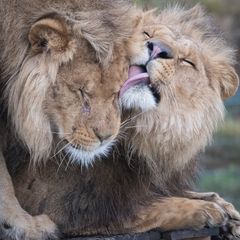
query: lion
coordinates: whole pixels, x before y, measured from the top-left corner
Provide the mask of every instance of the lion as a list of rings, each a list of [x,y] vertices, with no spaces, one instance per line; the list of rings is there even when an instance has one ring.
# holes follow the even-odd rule
[[[198,152],[202,151],[211,140],[213,131],[223,119],[225,109],[223,104],[224,100],[234,95],[239,85],[239,79],[233,67],[235,62],[234,51],[216,34],[216,30],[200,5],[196,5],[193,9],[186,11],[182,10],[178,7],[167,9],[157,16],[150,11],[143,16],[136,32],[129,44],[131,64],[129,71],[129,77],[121,89],[120,98],[122,106],[127,112],[124,119],[127,123],[128,132],[125,152],[129,152],[144,160],[152,172],[153,182],[165,188],[164,184],[174,180],[176,174],[184,174],[184,169],[191,164]],[[226,210],[230,218],[238,221],[234,227],[233,234],[240,236],[240,215],[233,206],[215,193],[198,193],[190,191],[184,191],[184,197],[215,202]],[[148,214],[146,220],[152,227],[162,227],[161,222],[169,218],[160,219],[157,223],[154,212],[152,224],[150,220],[151,218]],[[159,214],[163,212],[164,204],[159,203]],[[230,221],[229,225],[233,226],[236,222]],[[149,226],[144,225],[148,231]],[[176,192],[176,188],[170,187]]]
[[[197,170],[196,154],[203,149],[209,141],[218,122],[222,121],[224,110],[223,99],[235,94],[238,84],[238,78],[233,67],[233,51],[220,39],[214,36],[213,30],[209,25],[209,20],[200,8],[197,7],[191,10],[176,8],[164,10],[158,15],[151,11],[146,13],[136,9],[131,11],[128,26],[134,30],[125,43],[125,49],[130,60],[129,75],[120,90],[120,101],[123,109],[121,127],[111,155],[104,156],[92,163],[78,165],[66,157],[62,159],[56,154],[38,171],[29,171],[29,156],[24,153],[17,154],[23,161],[16,167],[9,163],[9,168],[12,176],[17,197],[22,207],[32,215],[46,214],[54,221],[65,236],[130,233],[141,232],[155,228],[159,228],[164,231],[180,229],[198,229],[207,226],[224,226],[229,221],[240,220],[239,214],[232,205],[226,202],[214,193],[196,193],[191,191],[191,185]],[[7,162],[11,163],[13,149],[9,148],[6,154]],[[21,150],[20,146],[14,147]]]
[[[129,2],[124,0],[114,3],[110,0],[102,1],[75,0],[69,1],[33,0],[30,5],[28,0],[3,0],[0,4],[0,28],[1,32],[0,41],[0,61],[1,107],[0,132],[1,136],[0,147],[0,239],[44,239],[57,238],[58,230],[54,222],[46,215],[31,215],[21,207],[15,195],[15,191],[7,168],[10,164],[8,154],[12,155],[11,160],[17,165],[27,156],[33,169],[46,163],[56,151],[60,151],[64,157],[68,157],[69,161],[77,163],[81,161],[82,165],[88,165],[96,158],[107,153],[113,144],[120,129],[121,118],[118,97],[118,93],[122,84],[127,77],[129,63],[125,47],[125,41],[129,36],[131,29],[128,25]],[[23,155],[17,151],[18,147],[23,149]]]

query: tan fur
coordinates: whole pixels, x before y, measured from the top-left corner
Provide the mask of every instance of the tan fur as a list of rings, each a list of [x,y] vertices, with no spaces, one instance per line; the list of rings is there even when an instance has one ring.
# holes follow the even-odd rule
[[[144,208],[139,212],[138,219],[134,223],[135,227],[130,224],[131,228],[131,231],[141,232],[146,231],[150,229],[159,228],[163,231],[175,230],[180,229],[200,229],[207,225],[217,227],[215,226],[220,226],[227,221],[227,216],[223,209],[222,209],[215,203],[208,202],[200,200],[195,200],[180,198],[170,197],[172,198],[165,198],[161,200],[150,205],[148,209]],[[126,225],[126,229],[130,226]]]
[[[157,108],[147,112],[131,116],[133,120],[129,124],[133,131],[130,130],[128,145],[130,150],[145,158],[146,164],[155,172],[157,181],[162,181],[163,175],[168,175],[176,169],[184,168],[188,163],[197,153],[205,148],[206,144],[210,142],[213,132],[222,120],[224,115],[224,111],[223,98],[233,96],[238,87],[238,77],[233,67],[234,59],[234,51],[226,45],[224,41],[214,34],[209,19],[201,8],[199,6],[187,11],[176,7],[168,10],[163,10],[158,17],[152,12],[143,13],[142,19],[136,28],[137,30],[129,45],[131,64],[138,64],[139,61],[147,61],[149,57],[146,47],[146,42],[152,40],[161,41],[170,47],[173,51],[175,55],[173,59],[163,59],[159,58],[149,63],[146,67],[151,79],[151,83],[157,90],[160,94],[161,100]],[[190,60],[196,65],[196,70],[184,61],[182,59]],[[143,30],[153,37],[148,38],[144,35]]]
[[[186,196],[192,199],[196,199],[208,201],[214,202],[218,204],[219,205],[224,208],[231,218],[237,220],[235,219],[240,219],[240,214],[239,214],[231,203],[227,202],[216,193],[214,192],[202,192],[200,193],[188,191],[187,193],[186,191]]]
[[[234,59],[234,54],[232,49],[228,47],[224,41],[215,36],[208,19],[201,8],[198,6],[186,12],[180,8],[165,10],[158,16],[151,12],[143,13],[142,19],[137,26],[137,30],[129,45],[131,65],[142,65],[150,59],[146,43],[150,41],[160,41],[170,47],[173,53],[173,58],[165,59],[160,57],[147,63],[146,67],[151,83],[160,94],[160,102],[156,109],[141,113],[136,110],[129,119],[127,115],[126,132],[129,132],[126,147],[130,163],[133,154],[137,154],[151,170],[152,177],[155,184],[164,188],[164,182],[168,182],[176,172],[180,172],[189,164],[199,151],[204,150],[205,146],[210,142],[213,132],[222,120],[224,115],[223,99],[227,98],[235,94],[239,83],[238,77],[233,67]],[[203,194],[192,193],[185,196],[191,199],[183,198],[179,199],[171,198],[165,198],[155,202],[144,208],[136,221],[136,231],[144,231],[154,228],[159,228],[165,230],[202,227],[206,225],[216,226],[225,222],[224,211],[233,221],[237,220],[235,227],[239,225],[240,215],[233,206],[219,197],[209,198]],[[185,61],[185,59],[192,62],[194,66]],[[232,231],[235,236],[240,233]]]
[[[1,140],[6,146],[1,147],[0,160],[0,213],[0,237],[15,239],[41,239],[56,238],[57,229],[54,223],[45,215],[41,215],[33,217],[21,208],[15,196],[11,180],[2,153],[8,146],[6,142],[13,142],[18,138],[28,150],[32,165],[36,166],[42,162],[46,162],[51,156],[56,155],[64,148],[71,147],[73,153],[76,148],[85,153],[86,162],[90,154],[94,155],[101,147],[105,149],[101,154],[106,153],[106,144],[111,144],[118,133],[120,126],[120,113],[117,96],[122,83],[127,78],[128,60],[124,44],[131,31],[126,22],[129,11],[129,1],[120,1],[116,3],[109,1],[62,1],[38,0],[30,2],[25,0],[4,1],[0,2],[0,33],[0,70],[1,98],[3,98],[1,104],[8,113],[1,118]],[[76,157],[68,152],[69,160]],[[89,158],[90,163],[93,157]]]
[[[54,124],[61,126],[67,140],[73,140],[73,144],[91,150],[96,142],[96,134],[93,130],[93,126],[106,136],[118,134],[120,122],[116,109],[112,108],[112,103],[120,87],[122,80],[126,78],[127,62],[126,49],[132,62],[141,58],[141,54],[147,52],[144,44],[148,39],[142,34],[143,30],[148,31],[152,37],[164,41],[176,52],[176,56],[191,57],[197,61],[199,69],[195,71],[190,67],[178,62],[178,58],[168,61],[155,60],[151,63],[148,70],[154,85],[161,94],[162,98],[158,108],[146,113],[132,112],[122,127],[126,140],[116,154],[88,169],[72,168],[64,171],[52,161],[46,162],[47,170],[37,174],[26,171],[24,176],[15,175],[15,188],[22,205],[32,213],[49,213],[52,219],[63,226],[65,233],[74,235],[81,234],[111,233],[143,231],[158,227],[164,230],[223,225],[226,221],[226,210],[223,205],[208,201],[183,197],[184,193],[178,193],[181,197],[167,197],[175,194],[169,186],[179,187],[182,192],[185,187],[171,182],[177,174],[182,181],[192,158],[207,144],[218,122],[222,120],[224,109],[221,97],[228,97],[234,93],[238,79],[231,65],[232,61],[232,51],[216,38],[205,39],[205,33],[199,25],[208,26],[201,11],[197,9],[187,12],[179,9],[162,12],[158,18],[153,12],[144,13],[136,11],[135,26],[136,32],[127,44],[127,49],[123,48],[122,41],[129,33],[115,25],[117,34],[112,36],[111,31],[99,28],[99,21],[89,24],[86,20],[91,14],[91,20],[98,20],[102,16],[100,12],[72,14],[67,16],[67,23],[71,23],[69,28],[61,27],[62,17],[56,19],[55,15],[46,21],[41,20],[36,26],[37,31],[32,28],[29,35],[33,48],[30,56],[35,67],[36,54],[42,53],[40,69],[42,78],[37,78],[44,88],[36,92],[32,91],[36,86],[28,69],[31,63],[17,65],[23,72],[27,83],[26,88],[27,94],[34,93],[30,102],[21,93],[25,88],[25,84],[21,82],[17,86],[18,74],[9,81],[7,95],[13,89],[11,96],[15,106],[10,113],[13,117],[17,132],[28,147],[35,162],[42,158],[46,159],[56,143],[53,135],[48,136],[49,119],[54,119]],[[38,44],[41,34],[47,37],[51,47],[50,53],[45,53],[44,44]],[[79,89],[84,90],[84,96],[91,102],[92,116],[88,117],[89,104],[84,101],[76,103],[82,95]],[[65,29],[73,32],[67,42],[61,38],[65,36]],[[38,114],[20,109],[36,106]],[[32,124],[35,125],[35,120],[37,124],[34,134],[26,127]],[[89,55],[89,43],[82,44],[83,38],[89,42],[94,50]],[[78,119],[79,105],[82,106],[83,115]],[[84,88],[78,81],[79,75],[83,76]],[[46,80],[46,76],[50,77],[50,85],[45,89]],[[88,80],[89,73],[97,79],[93,82]],[[61,59],[58,59],[63,50],[68,53]],[[115,36],[119,36],[113,46],[112,42]],[[19,126],[16,116],[22,117]],[[223,70],[228,77],[218,73]],[[34,69],[33,74],[39,76],[38,72]],[[44,32],[46,23],[49,31]],[[67,46],[75,36],[76,40]],[[102,76],[110,81],[102,81]],[[95,65],[98,60],[102,65]],[[225,51],[220,51],[216,45]],[[54,61],[48,61],[50,56]],[[22,58],[17,54],[17,59]],[[100,26],[106,22],[100,22]],[[76,33],[76,29],[82,30]],[[23,127],[25,132],[21,132]]]

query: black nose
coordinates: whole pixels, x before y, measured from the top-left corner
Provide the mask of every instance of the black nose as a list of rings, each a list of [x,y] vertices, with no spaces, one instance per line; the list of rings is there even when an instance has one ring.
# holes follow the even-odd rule
[[[153,59],[160,58],[167,59],[171,59],[175,56],[173,56],[173,52],[171,48],[165,44],[159,41],[148,41],[147,44],[147,46],[149,50],[150,58]]]

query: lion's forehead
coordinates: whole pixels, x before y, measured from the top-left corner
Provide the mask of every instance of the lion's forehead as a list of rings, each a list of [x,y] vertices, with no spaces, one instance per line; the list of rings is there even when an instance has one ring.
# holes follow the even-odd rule
[[[65,85],[69,86],[71,90],[83,89],[87,93],[92,96],[94,95],[95,98],[110,98],[113,94],[117,94],[120,90],[121,87],[128,76],[128,62],[124,60],[119,62],[114,61],[106,68],[102,67],[95,61],[88,61],[82,62],[80,56],[78,55],[70,62],[61,66],[59,70],[57,75],[56,84]]]
[[[168,36],[169,38],[177,40],[177,39],[179,36],[179,32],[172,27],[174,26],[168,26],[160,24],[154,24],[152,25],[147,25],[143,26],[144,30],[146,30],[149,34],[151,36]]]

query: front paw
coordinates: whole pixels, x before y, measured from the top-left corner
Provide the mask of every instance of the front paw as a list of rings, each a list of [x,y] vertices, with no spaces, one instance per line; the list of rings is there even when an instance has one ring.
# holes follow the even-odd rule
[[[230,219],[227,223],[226,225],[221,228],[220,237],[220,239],[225,240],[240,240],[240,221]]]
[[[226,225],[229,219],[229,218],[226,212],[222,207],[217,204],[212,202],[200,201],[197,205],[193,207],[193,211],[190,211],[190,215],[188,217],[188,213],[186,211],[186,216],[183,218],[187,218],[189,222],[191,228],[198,229],[200,229],[206,227],[206,226],[211,227],[221,227]]]
[[[58,239],[58,231],[56,225],[50,220],[48,216],[44,215],[41,215],[33,217],[27,214],[24,214],[20,216],[12,216],[13,218],[1,221],[0,228],[0,239],[9,240],[43,240]]]
[[[230,219],[240,221],[240,214],[235,208],[232,204],[226,201],[217,194],[218,193],[212,192],[205,192],[201,193],[189,191],[185,193],[187,193],[187,196],[193,199],[203,200],[216,203],[222,208],[223,208],[228,215]]]
[[[215,193],[213,193],[212,197],[212,201],[216,203],[222,207],[226,212],[228,215],[230,219],[240,221],[240,214],[235,208],[232,204],[226,201],[217,194]]]
[[[227,240],[236,240],[236,239],[240,240],[240,215],[239,213],[232,204],[226,201],[222,198],[216,193],[209,193],[209,200],[216,203],[225,210],[226,214],[228,215],[229,219],[226,225],[222,227],[221,238]]]

